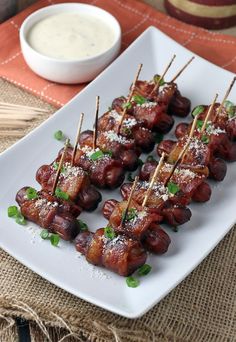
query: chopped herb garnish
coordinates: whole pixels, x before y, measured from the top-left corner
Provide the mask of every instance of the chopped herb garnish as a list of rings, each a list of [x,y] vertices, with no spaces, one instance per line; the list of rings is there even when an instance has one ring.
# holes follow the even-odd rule
[[[112,111],[113,107],[112,109],[112,106],[109,106],[108,109],[109,112]]]
[[[52,166],[53,166],[54,170],[56,170],[57,172],[59,165],[59,163],[58,162],[54,162]],[[65,172],[65,168],[63,165],[61,168],[61,173],[63,174]]]
[[[59,141],[63,140],[65,138],[63,132],[60,130],[56,131],[54,134],[54,138]]]
[[[209,142],[209,137],[205,135],[203,135],[201,139],[201,140],[204,144],[208,144]]]
[[[54,162],[52,166],[53,166],[54,170],[58,170],[59,164],[58,162]]]
[[[130,171],[127,175],[127,180],[131,182],[135,181],[134,180],[134,177],[133,177],[131,172]]]
[[[60,188],[56,188],[55,192],[55,196],[61,199],[65,200],[69,200],[69,195],[65,192],[63,192]]]
[[[8,217],[15,218],[15,222],[21,225],[26,225],[27,222],[25,218],[16,206],[10,206],[8,209]]]
[[[31,200],[39,198],[38,197],[37,190],[31,187],[27,189],[26,192],[27,199]]]
[[[202,126],[203,128],[204,121],[202,120],[197,120],[197,121],[196,125],[197,129],[201,130]]]
[[[128,108],[126,109],[131,109],[132,107],[132,106],[131,102],[127,102],[122,105],[123,109]]]
[[[155,161],[155,158],[151,155],[150,155],[146,158],[146,162],[150,162]]]
[[[224,106],[226,109],[226,111],[229,117],[230,118],[234,117],[236,114],[236,108],[234,104],[230,101],[228,101],[228,100],[224,102]]]
[[[125,135],[130,135],[132,133],[131,129],[127,127],[123,127],[123,129],[122,130]]]
[[[15,222],[21,225],[26,225],[27,223],[27,222],[24,216],[19,212],[18,216],[15,218]]]
[[[168,190],[171,194],[175,195],[180,189],[178,185],[172,182],[168,182],[167,186]]]
[[[8,217],[16,217],[18,215],[19,211],[17,207],[15,206],[12,206],[8,207]]]
[[[148,274],[148,272],[149,274],[152,268],[150,265],[146,264],[142,265],[138,270],[138,275],[140,276],[144,276]]]
[[[130,221],[134,219],[137,215],[137,209],[133,208],[130,208],[127,213],[126,216],[125,220],[128,221]],[[122,216],[122,220],[124,220],[124,216],[125,212],[123,212]]]
[[[160,84],[159,81],[161,76],[159,75],[154,75],[153,80],[155,84],[158,84],[158,82],[160,86],[164,85],[165,83],[164,79],[161,79]]]
[[[43,229],[40,234],[40,237],[43,239],[49,239],[49,234],[50,236],[49,232],[45,229]]]
[[[111,226],[108,226],[104,228],[104,236],[107,238],[112,240],[113,239],[116,237],[116,234],[114,230]]]
[[[52,245],[56,247],[57,246],[58,246],[60,240],[60,236],[57,234],[51,234],[50,237],[50,241]]]
[[[88,227],[86,223],[79,219],[77,219],[77,221],[79,225],[80,231],[84,232],[82,231],[88,231]]]
[[[204,113],[204,106],[200,105],[200,106],[195,107],[192,112],[192,116],[194,117],[202,113],[203,111]]]
[[[100,150],[99,150],[95,152],[90,156],[90,160],[91,158],[94,162],[95,161],[103,157],[104,157],[104,153]]]
[[[140,95],[135,95],[132,97],[132,101],[133,101],[137,104],[141,105],[145,103],[146,101],[147,103],[147,99]]]
[[[57,246],[58,246],[60,240],[60,236],[58,234],[52,233],[52,234],[47,231],[46,229],[43,229],[40,234],[40,237],[45,240],[50,240],[51,244],[52,245],[56,247]]]
[[[140,283],[138,279],[133,277],[134,276],[130,276],[126,278],[126,283],[128,286],[129,287],[134,288],[138,287]]]
[[[160,143],[163,139],[164,135],[160,133],[155,133],[154,136],[155,143]]]
[[[143,160],[139,158],[138,160],[138,164],[141,168],[144,163],[145,162],[141,161]]]

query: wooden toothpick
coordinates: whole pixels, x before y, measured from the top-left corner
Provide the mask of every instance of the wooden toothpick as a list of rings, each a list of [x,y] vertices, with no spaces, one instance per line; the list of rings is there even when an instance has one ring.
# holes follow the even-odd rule
[[[209,108],[206,116],[202,127],[201,129],[201,133],[203,133],[205,129],[210,116],[214,108],[214,106],[218,97],[218,95],[217,93],[210,107]]]
[[[129,208],[132,198],[134,192],[136,188],[139,178],[140,177],[136,176],[132,186],[131,190],[127,203],[127,205],[122,218],[121,224],[122,226],[125,222],[126,218]]]
[[[188,149],[196,127],[197,119],[198,116],[195,116],[194,120],[192,124],[191,130],[186,143],[178,157],[171,170],[169,175],[165,181],[164,184],[166,186],[175,171],[175,170],[181,161],[184,157]]]
[[[57,171],[53,186],[52,191],[52,193],[54,196],[55,192],[59,178],[63,164],[67,149],[69,145],[69,139],[67,139],[65,143],[64,151],[63,152],[61,156],[61,157]]]
[[[98,120],[99,106],[100,97],[98,96],[96,96],[96,102],[95,117],[94,127],[93,136],[93,150],[95,150],[97,146],[96,144],[97,140],[97,124]]]
[[[161,82],[164,78],[166,74],[170,68],[173,62],[176,57],[176,55],[174,54],[171,60],[168,64],[163,73],[160,77],[157,83],[153,89],[151,93],[151,95],[156,92],[159,88]]]
[[[182,73],[187,67],[194,59],[195,57],[193,56],[180,70],[174,77],[171,81],[171,82],[175,82],[176,80]]]
[[[221,112],[223,108],[224,104],[224,103],[228,97],[233,87],[236,80],[236,75],[231,82],[228,89],[227,90],[224,97],[222,102],[217,112],[216,116],[218,116]]]
[[[84,113],[81,113],[79,122],[77,132],[76,138],[73,151],[72,156],[72,158],[71,163],[73,167],[74,163],[76,152],[78,146],[79,140],[80,135],[83,121],[84,117]]]
[[[148,200],[150,196],[153,186],[154,185],[158,174],[163,165],[164,160],[165,156],[165,153],[163,152],[160,160],[157,166],[153,175],[149,184],[149,186],[145,194],[144,201],[143,199],[142,207],[145,207]]]
[[[138,70],[137,71],[133,82],[131,88],[128,98],[126,102],[127,105],[131,100],[135,89],[136,83],[139,77],[143,64],[139,64]],[[119,134],[120,130],[120,129],[123,123],[125,116],[127,112],[127,106],[125,106],[121,115],[121,119],[118,127],[118,131],[117,131]]]

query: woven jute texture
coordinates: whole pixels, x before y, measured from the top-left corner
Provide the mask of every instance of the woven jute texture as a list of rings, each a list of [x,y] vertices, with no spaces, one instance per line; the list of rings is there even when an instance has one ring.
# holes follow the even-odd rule
[[[120,342],[127,341],[142,342],[153,341],[157,342],[170,341],[192,342],[211,341],[227,342],[236,341],[236,307],[235,303],[236,295],[235,278],[236,250],[236,237],[234,228],[194,272],[164,299],[144,316],[135,320],[130,320],[108,312],[75,297],[51,284],[16,261],[4,251],[0,251],[0,342],[16,341],[16,329],[12,317],[21,317],[30,321],[30,329],[33,342],[56,341],[91,341],[102,342],[113,341]],[[53,112],[53,108],[31,95],[0,79],[0,98],[5,101],[31,105],[49,109]],[[0,147],[1,151],[15,142],[16,139],[7,137],[0,139]],[[28,128],[29,131],[47,117],[41,115],[35,123]],[[214,234],[214,226],[211,233]]]

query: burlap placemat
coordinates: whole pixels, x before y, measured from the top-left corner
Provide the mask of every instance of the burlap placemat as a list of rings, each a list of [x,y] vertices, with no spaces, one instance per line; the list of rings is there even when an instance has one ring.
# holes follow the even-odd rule
[[[71,335],[63,341],[93,341],[100,342],[114,341],[118,342],[125,341],[145,342],[150,341],[191,341],[195,342],[206,341],[236,341],[235,302],[236,295],[235,280],[235,256],[236,236],[234,229],[228,235],[194,272],[163,300],[145,315],[141,318],[134,320],[127,319],[108,312],[75,297],[51,284],[19,263],[6,253],[0,249],[0,342],[17,341],[16,327],[12,318],[18,316],[31,321],[31,329],[32,341],[37,342],[49,340],[54,341],[62,340],[67,334]],[[39,99],[0,79],[0,98],[5,101],[31,105],[49,109],[53,112],[53,108]],[[0,150],[2,151],[17,140],[12,137],[6,137],[0,139]],[[46,117],[38,117],[36,122],[27,129],[30,130]],[[214,234],[214,226],[211,233]]]

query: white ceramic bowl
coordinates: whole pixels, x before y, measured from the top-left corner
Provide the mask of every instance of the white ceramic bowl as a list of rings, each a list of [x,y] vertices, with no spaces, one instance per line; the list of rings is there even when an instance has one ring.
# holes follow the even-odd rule
[[[20,40],[22,52],[26,62],[33,71],[40,76],[51,81],[59,83],[73,84],[86,82],[93,79],[118,55],[121,44],[121,29],[119,23],[111,14],[95,6],[76,3],[66,3],[45,7],[31,14],[23,23],[20,30]],[[77,12],[95,15],[106,22],[114,32],[115,37],[113,45],[104,52],[94,56],[76,60],[60,60],[43,55],[33,49],[27,41],[27,33],[35,23],[51,15],[57,14],[63,12]]]

